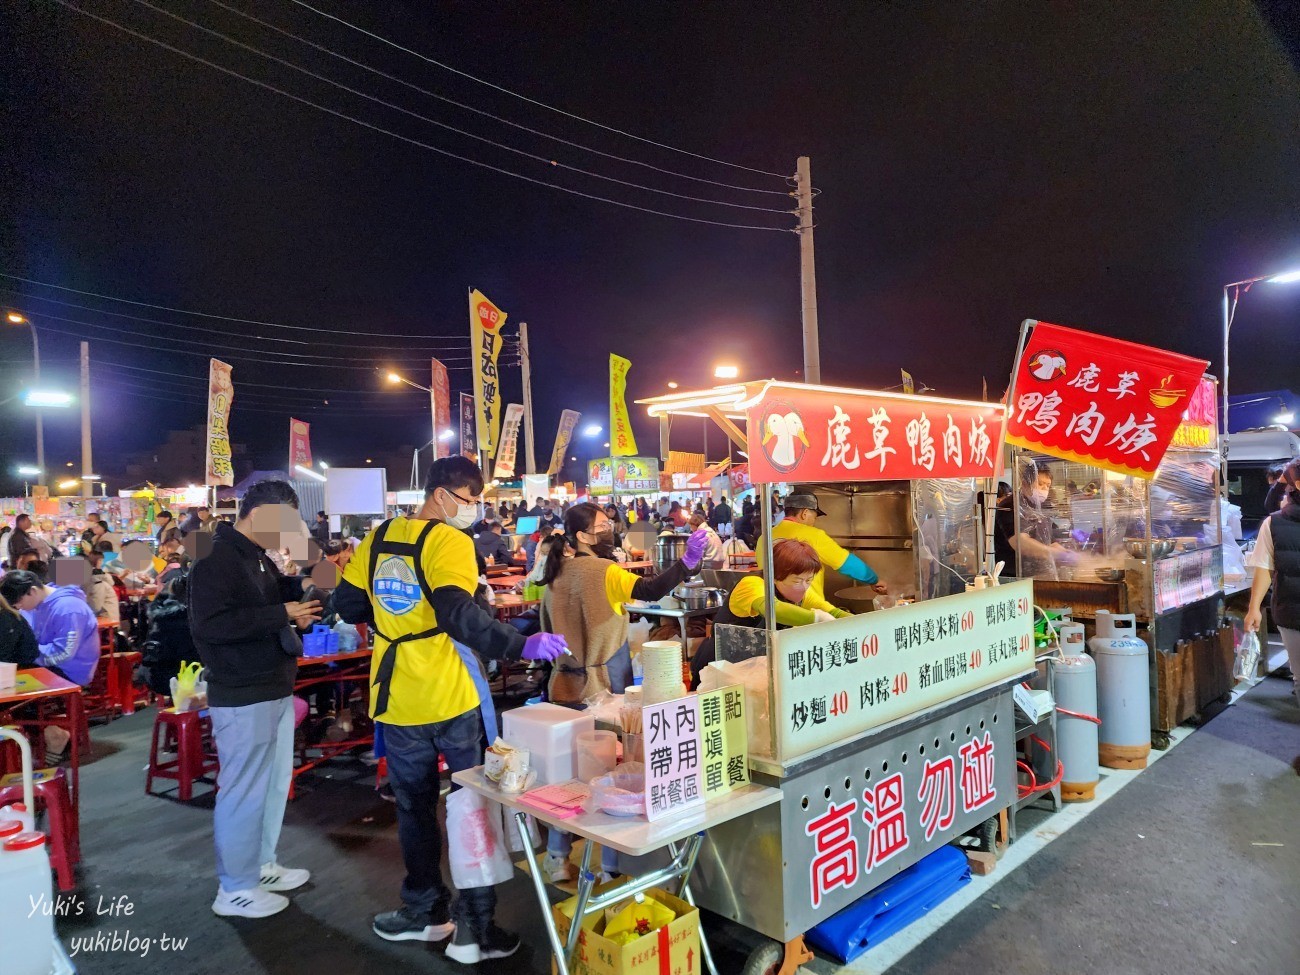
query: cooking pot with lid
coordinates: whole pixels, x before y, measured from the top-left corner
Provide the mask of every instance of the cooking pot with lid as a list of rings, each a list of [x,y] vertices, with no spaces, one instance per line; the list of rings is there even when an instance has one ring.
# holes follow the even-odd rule
[[[727,594],[723,590],[701,586],[683,584],[674,589],[672,594],[681,604],[681,608],[687,610],[696,610],[723,606]]]

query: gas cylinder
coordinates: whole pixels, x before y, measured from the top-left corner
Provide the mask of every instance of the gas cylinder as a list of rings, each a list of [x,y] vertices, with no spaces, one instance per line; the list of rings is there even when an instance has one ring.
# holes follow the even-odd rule
[[[1096,615],[1096,635],[1088,642],[1096,663],[1100,719],[1102,723],[1099,730],[1099,760],[1101,765],[1119,769],[1141,769],[1146,767],[1150,750],[1151,732],[1149,652],[1147,644],[1136,635],[1136,617],[1132,614],[1114,614],[1100,609]]]
[[[1066,623],[1059,628],[1062,659],[1052,659],[1051,690],[1058,709],[1056,731],[1058,757],[1064,768],[1060,789],[1063,801],[1090,801],[1095,798],[1095,789],[1099,781],[1098,752],[1098,724],[1088,719],[1097,717],[1097,669],[1092,658],[1087,656],[1083,624]]]

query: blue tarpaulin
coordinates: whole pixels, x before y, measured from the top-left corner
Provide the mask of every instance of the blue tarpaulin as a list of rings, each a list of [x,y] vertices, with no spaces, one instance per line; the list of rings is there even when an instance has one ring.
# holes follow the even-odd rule
[[[946,846],[929,855],[807,932],[808,940],[843,963],[847,963],[923,916],[969,882],[971,874],[965,854],[958,847]]]

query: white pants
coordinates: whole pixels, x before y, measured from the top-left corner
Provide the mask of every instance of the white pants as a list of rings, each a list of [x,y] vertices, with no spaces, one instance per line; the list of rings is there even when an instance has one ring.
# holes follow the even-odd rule
[[[229,893],[258,888],[261,865],[274,861],[293,773],[294,713],[291,696],[241,707],[214,707],[210,709],[220,766],[214,820],[217,871],[222,889]]]

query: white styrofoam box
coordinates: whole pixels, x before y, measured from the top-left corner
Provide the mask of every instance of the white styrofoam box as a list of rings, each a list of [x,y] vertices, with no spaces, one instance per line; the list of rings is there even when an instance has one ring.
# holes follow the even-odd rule
[[[576,740],[578,733],[595,730],[595,718],[579,711],[548,703],[540,703],[502,712],[504,739],[508,744],[530,750],[530,767],[538,773],[537,784],[554,784],[570,781],[577,776]]]

